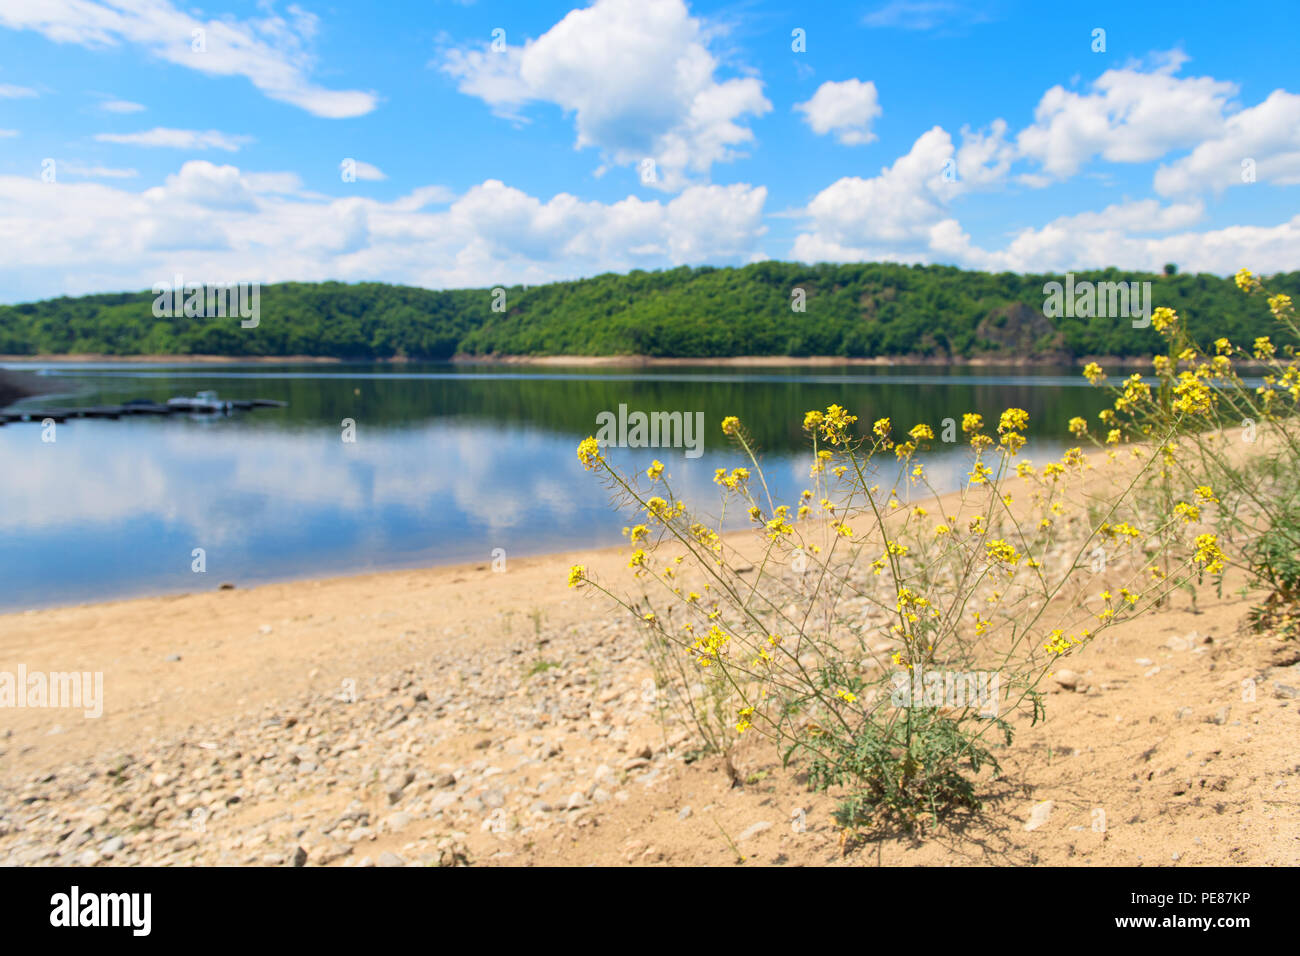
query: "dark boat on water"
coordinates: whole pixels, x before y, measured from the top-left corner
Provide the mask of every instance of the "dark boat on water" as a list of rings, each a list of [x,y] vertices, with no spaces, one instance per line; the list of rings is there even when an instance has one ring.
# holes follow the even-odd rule
[[[120,405],[49,408],[0,412],[0,426],[15,422],[40,422],[48,419],[58,422],[79,418],[115,419],[143,415],[172,415],[185,414],[195,417],[214,417],[257,408],[286,407],[286,402],[268,399],[228,400],[219,398],[215,391],[199,391],[194,397],[182,396],[170,398],[165,404],[146,399],[132,399]]]

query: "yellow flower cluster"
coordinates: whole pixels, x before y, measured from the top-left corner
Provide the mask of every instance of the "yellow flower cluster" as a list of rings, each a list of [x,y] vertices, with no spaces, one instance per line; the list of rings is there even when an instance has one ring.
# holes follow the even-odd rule
[[[707,667],[717,660],[725,650],[730,638],[723,630],[716,625],[711,625],[705,637],[697,637],[691,647],[697,654],[697,661],[701,667]]]
[[[1020,556],[1015,548],[1004,540],[998,539],[986,543],[985,547],[988,557],[992,560],[1010,566],[1016,566],[1020,560]]]
[[[604,461],[603,456],[600,456],[598,443],[594,436],[590,436],[580,442],[577,449],[577,455],[586,470],[593,470],[599,467]]]
[[[725,468],[719,468],[715,470],[714,483],[732,490],[737,490],[749,479],[749,472],[747,468],[739,467],[732,470],[729,476]]]
[[[1195,547],[1194,562],[1203,566],[1208,573],[1219,573],[1225,568],[1227,558],[1218,545],[1216,535],[1207,533],[1196,536],[1194,543]]]

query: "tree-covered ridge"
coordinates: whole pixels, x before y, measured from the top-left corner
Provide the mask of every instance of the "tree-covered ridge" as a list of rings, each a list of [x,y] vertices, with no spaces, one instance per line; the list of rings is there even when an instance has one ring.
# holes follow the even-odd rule
[[[1125,318],[1044,318],[1044,285],[1063,276],[963,271],[954,267],[883,264],[808,265],[770,261],[737,268],[687,267],[504,289],[505,312],[492,310],[502,299],[490,289],[438,291],[379,283],[284,283],[262,287],[258,327],[242,328],[239,318],[154,317],[152,292],[103,294],[0,307],[0,355],[87,353],[256,356],[307,355],[346,358],[448,358],[454,355],[641,355],[661,357],[761,356],[1068,358],[1086,355],[1142,356],[1160,348],[1160,336],[1152,329],[1137,329]],[[1075,273],[1075,282],[1152,282],[1152,304],[1174,307],[1202,342],[1224,336],[1242,344],[1274,331],[1265,302],[1244,296],[1229,279],[1211,275],[1126,273],[1110,269]],[[1300,272],[1272,276],[1270,286],[1300,298]],[[792,308],[797,289],[803,291],[804,312]]]

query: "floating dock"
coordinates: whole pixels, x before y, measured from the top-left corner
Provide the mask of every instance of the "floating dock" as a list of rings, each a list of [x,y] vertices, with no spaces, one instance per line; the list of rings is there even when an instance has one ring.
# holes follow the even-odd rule
[[[237,400],[219,400],[214,393],[200,393],[195,397],[181,397],[170,399],[166,404],[140,399],[131,400],[121,405],[90,406],[40,409],[0,412],[0,427],[11,423],[52,421],[59,423],[72,419],[116,419],[135,416],[163,416],[183,414],[217,415],[228,414],[233,411],[269,407],[287,407],[287,402],[265,399]]]

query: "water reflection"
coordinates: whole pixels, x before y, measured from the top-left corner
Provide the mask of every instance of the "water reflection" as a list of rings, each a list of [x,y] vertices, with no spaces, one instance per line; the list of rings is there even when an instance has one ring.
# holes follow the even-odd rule
[[[46,444],[36,423],[0,427],[0,463],[4,476],[0,515],[0,607],[12,609],[142,594],[208,589],[227,579],[246,586],[260,581],[487,559],[498,546],[512,556],[613,544],[627,518],[611,512],[609,494],[578,464],[573,447],[594,428],[596,413],[626,404],[632,409],[706,413],[704,456],[688,460],[681,450],[623,449],[612,454],[621,467],[643,470],[656,456],[665,462],[679,492],[706,512],[717,508],[714,468],[740,464],[716,426],[726,413],[744,417],[762,449],[774,495],[789,502],[807,485],[809,453],[799,426],[803,411],[838,401],[868,421],[887,414],[902,428],[978,410],[993,420],[1008,404],[1028,408],[1036,425],[1028,454],[1054,454],[1065,443],[1064,421],[1073,414],[1095,415],[1103,398],[1056,374],[934,373],[930,370],[688,370],[649,374],[470,367],[296,366],[174,367],[113,365],[57,369],[50,379],[61,392],[26,401],[24,408],[116,403],[137,397],[157,400],[210,388],[224,397],[286,399],[290,406],[201,422],[181,417],[68,421]],[[970,464],[965,450],[946,447],[926,458],[934,482],[952,488]],[[201,577],[190,570],[193,548],[205,549],[207,570]],[[356,443],[341,441],[344,418],[356,421]]]

